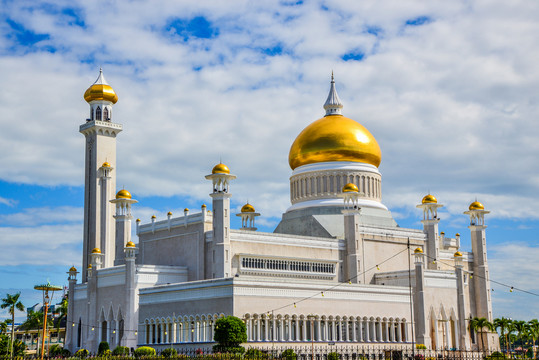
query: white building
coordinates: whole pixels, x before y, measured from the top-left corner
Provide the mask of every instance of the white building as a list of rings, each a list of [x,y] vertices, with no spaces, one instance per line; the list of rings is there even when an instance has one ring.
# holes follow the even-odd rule
[[[476,349],[481,342],[468,329],[468,319],[478,316],[492,320],[491,299],[486,251],[484,215],[488,213],[480,202],[473,202],[465,213],[470,217],[472,253],[459,252],[459,236],[447,237],[438,228],[437,209],[442,206],[433,195],[426,195],[418,206],[423,212],[423,229],[407,229],[399,227],[382,201],[382,177],[378,169],[381,159],[381,151],[374,137],[360,124],[340,114],[343,106],[337,94],[333,79],[324,108],[327,114],[303,130],[292,145],[289,156],[291,205],[273,233],[256,232],[256,213],[253,205],[247,204],[241,210],[242,229],[231,229],[230,188],[235,177],[224,164],[217,164],[206,178],[211,181],[212,212],[204,204],[198,212],[185,209],[183,216],[174,217],[170,212],[165,220],[153,217],[149,223],[136,222],[137,246],[131,240],[131,205],[136,202],[126,190],[115,191],[116,139],[123,126],[113,121],[112,108],[118,98],[101,74],[85,94],[92,115],[79,129],[86,138],[84,236],[81,281],[77,281],[77,269],[69,270],[69,308],[66,345],[72,352],[82,347],[95,352],[100,341],[108,341],[111,347],[148,345],[161,349],[172,346],[211,346],[214,322],[219,316],[232,315],[244,319],[248,330],[248,345],[252,346],[277,344],[289,347],[311,343],[362,344],[397,348],[420,342],[433,349]],[[498,347],[496,334],[486,333],[483,340],[490,349]]]

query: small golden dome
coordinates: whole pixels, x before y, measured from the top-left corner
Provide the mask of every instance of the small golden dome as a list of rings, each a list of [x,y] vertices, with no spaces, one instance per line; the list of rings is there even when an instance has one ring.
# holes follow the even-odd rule
[[[92,269],[92,265],[90,263],[88,266],[88,269]]]
[[[460,233],[456,233],[456,236],[459,237],[460,235]]]
[[[73,265],[69,270],[69,272],[76,272],[77,270]]]
[[[422,200],[422,204],[436,204],[437,202],[437,198],[434,196],[430,194],[429,194],[425,196],[424,196]]]
[[[354,184],[352,183],[348,183],[342,188],[342,192],[344,193],[349,192],[359,192],[359,191],[358,187]]]
[[[469,210],[484,210],[484,205],[481,203],[477,201],[475,201],[469,205]]]
[[[461,257],[464,255],[459,251],[458,251],[454,253],[454,257]]]
[[[172,216],[172,212],[170,210],[167,214],[168,216]]]
[[[255,212],[255,208],[251,205],[248,203],[241,208],[241,212],[244,213],[253,213]]]
[[[443,231],[439,233],[442,235],[445,235],[445,232]]]
[[[414,250],[414,254],[422,254],[423,252],[423,250],[419,247]]]
[[[188,208],[184,208],[184,212],[188,212],[190,210]]]
[[[216,165],[215,165],[212,170],[212,174],[230,174],[230,172],[229,168],[225,165],[221,163],[220,163]]]
[[[201,208],[205,208],[208,207],[204,204],[202,204]]]
[[[156,216],[154,215],[153,214],[151,218],[153,219],[156,219]]]
[[[84,99],[89,103],[95,100],[100,100],[109,101],[114,104],[118,101],[118,97],[110,85],[108,85],[103,75],[102,70],[100,70],[99,76],[93,85],[92,85],[85,91],[84,95]]]
[[[123,189],[119,191],[118,192],[116,195],[116,199],[132,199],[132,196],[129,191]]]
[[[141,222],[141,220],[142,219],[138,218],[136,220],[137,224],[139,222]]]
[[[102,165],[102,167],[109,168],[111,167],[110,163],[106,162],[105,161]]]
[[[92,251],[92,254],[101,254],[101,250],[100,249],[96,247],[96,249],[95,247]]]
[[[341,115],[328,115],[307,126],[297,137],[291,147],[289,154],[289,165],[293,170],[298,167],[304,165],[323,162],[345,161],[366,163],[378,167],[381,161],[381,150],[375,138],[367,129],[357,122]]]
[[[131,248],[136,247],[135,243],[134,243],[131,241],[130,241],[126,243],[126,247],[127,247]]]

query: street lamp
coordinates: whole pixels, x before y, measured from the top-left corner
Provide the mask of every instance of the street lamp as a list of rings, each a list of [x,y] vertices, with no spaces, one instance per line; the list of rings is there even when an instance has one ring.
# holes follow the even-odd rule
[[[43,317],[44,315],[43,336],[41,346],[41,360],[43,360],[44,354],[45,341],[46,337],[47,319],[48,310],[50,301],[52,301],[53,296],[55,291],[62,290],[63,288],[59,286],[55,286],[50,284],[48,281],[47,284],[38,285],[34,286],[34,290],[39,290],[43,292],[43,303],[45,308]],[[51,294],[49,298],[49,290]]]

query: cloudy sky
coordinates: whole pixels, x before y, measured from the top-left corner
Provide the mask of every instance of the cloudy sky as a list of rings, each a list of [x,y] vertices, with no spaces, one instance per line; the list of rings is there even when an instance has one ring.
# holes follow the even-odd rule
[[[322,115],[332,70],[335,74],[338,92],[344,104],[343,114],[364,124],[377,139],[382,150],[383,199],[401,226],[420,228],[420,213],[415,206],[429,190],[444,204],[440,229],[450,235],[461,232],[463,249],[470,249],[467,217],[461,213],[477,198],[492,212],[487,218],[487,238],[492,279],[532,294],[492,283],[495,315],[524,319],[539,317],[537,273],[539,269],[539,207],[539,119],[539,3],[535,1],[289,1],[271,2],[249,1],[50,1],[1,0],[0,71],[3,89],[0,93],[0,260],[0,295],[22,290],[25,306],[40,300],[32,285],[46,280],[65,285],[67,268],[81,264],[84,139],[77,129],[89,115],[89,107],[81,95],[96,79],[100,66],[118,95],[113,121],[123,124],[125,130],[118,136],[117,185],[128,189],[139,202],[133,214],[147,222],[153,213],[162,219],[169,210],[178,215],[184,207],[199,209],[203,203],[210,204],[210,184],[203,178],[221,158],[238,178],[232,186],[234,208],[239,209],[248,199],[262,215],[258,224],[262,231],[272,231],[289,204],[288,150],[299,131]]]

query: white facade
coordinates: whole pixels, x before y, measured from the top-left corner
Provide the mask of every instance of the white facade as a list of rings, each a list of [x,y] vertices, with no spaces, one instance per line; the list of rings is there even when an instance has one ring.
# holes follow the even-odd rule
[[[211,346],[214,322],[221,316],[232,315],[244,319],[248,330],[248,345],[270,346],[276,344],[291,347],[308,343],[366,344],[383,347],[404,347],[416,342],[434,349],[477,349],[480,342],[468,329],[468,319],[478,316],[492,320],[492,314],[485,239],[484,210],[468,210],[473,252],[456,256],[460,237],[450,238],[438,232],[437,202],[423,202],[417,206],[423,210],[423,229],[400,228],[382,202],[382,176],[375,165],[351,161],[330,161],[303,165],[294,169],[291,178],[291,205],[273,234],[253,231],[256,212],[242,212],[244,228],[231,230],[230,188],[236,176],[216,168],[206,178],[211,181],[212,212],[204,204],[198,212],[185,211],[182,217],[152,218],[149,223],[136,222],[137,247],[130,246],[131,204],[135,201],[118,193],[115,198],[116,136],[123,127],[109,120],[88,120],[80,129],[87,139],[84,239],[82,281],[77,282],[77,270],[70,270],[69,307],[66,346],[73,352],[82,347],[95,352],[100,341],[108,341],[111,348],[120,345],[131,347],[149,345],[158,348]],[[325,108],[329,116],[340,116],[341,106],[333,81]],[[346,211],[341,188],[351,182],[358,191],[348,196]],[[498,347],[496,334],[484,335],[490,349]],[[110,115],[113,103],[105,102]]]

